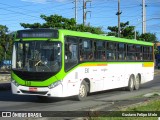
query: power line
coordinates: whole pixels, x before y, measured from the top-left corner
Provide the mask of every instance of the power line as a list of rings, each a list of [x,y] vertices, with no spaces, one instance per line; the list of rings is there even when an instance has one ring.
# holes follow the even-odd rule
[[[26,4],[25,6],[23,6],[18,7],[6,4],[2,3],[0,3],[2,5],[8,6],[8,8],[13,8],[11,9],[15,8],[18,9],[16,8],[23,10],[25,10],[33,12],[33,10],[29,10],[24,8],[25,7],[26,7]],[[4,8],[0,8],[2,9],[6,9],[6,7]],[[29,6],[33,6],[31,5],[27,5],[27,6]],[[24,7],[22,8],[20,7]],[[35,11],[34,10],[34,12],[35,12]],[[36,12],[37,12],[37,11],[36,10]]]
[[[23,15],[36,18],[38,17],[30,15],[29,14],[25,14],[21,12],[11,10],[3,8],[0,8],[0,9],[11,12]]]
[[[39,13],[45,10],[47,10],[51,8],[55,8],[54,9],[58,7],[65,6],[63,5],[71,4],[73,2],[69,2],[59,5],[53,7],[53,6],[46,8],[46,6],[44,10],[44,8],[42,8],[38,10],[32,10],[19,7],[17,7],[18,9],[25,10],[28,12],[29,11],[33,13],[37,13],[38,12]],[[16,7],[14,6],[2,3],[0,3],[2,5],[8,6],[12,8],[12,7]],[[3,10],[9,11],[8,9],[4,8],[0,8],[1,9],[5,9]],[[9,10],[11,11],[9,12],[13,12],[13,10]],[[17,12],[16,10],[15,13]],[[30,6],[32,6],[31,4]],[[25,14],[24,12],[23,14]],[[49,1],[48,0],[48,2],[49,2]]]

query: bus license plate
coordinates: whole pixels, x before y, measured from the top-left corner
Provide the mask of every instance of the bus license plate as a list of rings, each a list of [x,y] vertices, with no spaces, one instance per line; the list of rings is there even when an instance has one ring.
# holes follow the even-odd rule
[[[36,92],[37,90],[37,88],[35,87],[29,87],[29,91]]]

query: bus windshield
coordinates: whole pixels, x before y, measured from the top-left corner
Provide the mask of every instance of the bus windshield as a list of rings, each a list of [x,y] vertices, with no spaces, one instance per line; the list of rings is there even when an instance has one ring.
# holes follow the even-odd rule
[[[60,42],[44,41],[26,41],[28,42],[21,41],[23,42],[18,41],[20,42],[15,42],[13,52],[12,68],[15,70],[33,72],[57,72],[60,70],[61,66],[61,44]]]

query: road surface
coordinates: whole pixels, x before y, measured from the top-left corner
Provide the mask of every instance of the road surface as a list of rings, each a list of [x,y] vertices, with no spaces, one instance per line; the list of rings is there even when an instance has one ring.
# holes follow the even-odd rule
[[[13,95],[10,90],[4,90],[0,91],[0,109],[1,113],[4,111],[18,111],[22,112],[29,111],[35,112],[33,111],[51,111],[51,113],[54,111],[63,111],[64,114],[65,112],[66,111],[99,111],[101,110],[106,111],[115,110],[120,107],[145,101],[149,99],[142,96],[148,93],[156,92],[160,92],[160,76],[159,74],[155,75],[155,76],[153,81],[147,83],[142,85],[140,89],[141,90],[131,92],[120,89],[111,90],[100,92],[90,94],[85,101],[76,101],[73,97],[63,98],[54,98],[50,99],[47,101],[43,101],[39,100],[36,96],[25,96]],[[61,116],[61,114],[57,113],[56,112],[54,116],[62,117]],[[56,119],[59,120],[59,118]]]

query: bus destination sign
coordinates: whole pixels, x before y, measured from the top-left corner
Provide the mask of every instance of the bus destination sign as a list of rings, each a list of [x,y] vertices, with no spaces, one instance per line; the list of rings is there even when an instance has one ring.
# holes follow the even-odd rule
[[[58,38],[58,30],[50,29],[32,29],[28,30],[21,30],[17,32],[17,37],[15,38]]]

